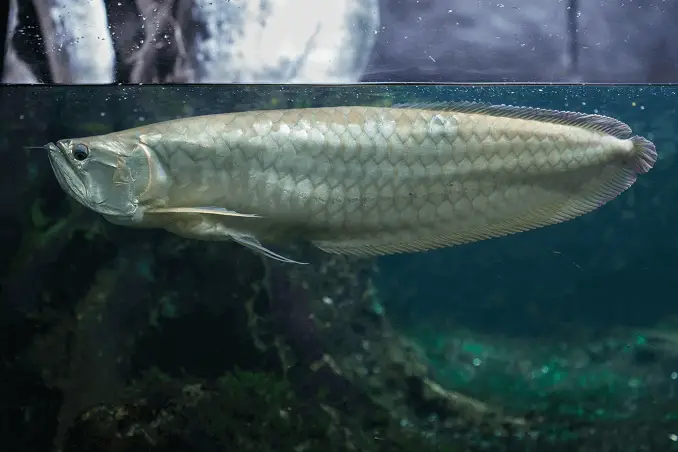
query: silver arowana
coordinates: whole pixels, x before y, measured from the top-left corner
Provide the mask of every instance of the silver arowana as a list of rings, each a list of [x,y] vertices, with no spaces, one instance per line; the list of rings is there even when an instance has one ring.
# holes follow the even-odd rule
[[[605,116],[518,107],[463,104],[402,105],[391,108],[354,106],[245,112],[183,118],[99,136],[63,140],[46,145],[53,168],[62,188],[85,206],[117,224],[163,228],[185,237],[207,240],[234,240],[282,261],[295,262],[266,249],[259,241],[308,240],[326,252],[359,255],[377,255],[430,249],[482,240],[566,221],[596,209],[632,186],[638,174],[649,172],[658,158],[652,142],[634,135],[626,124]]]

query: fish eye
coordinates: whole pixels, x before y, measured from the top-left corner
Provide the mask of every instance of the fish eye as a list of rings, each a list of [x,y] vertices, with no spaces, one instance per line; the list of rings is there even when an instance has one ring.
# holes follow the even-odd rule
[[[82,161],[84,160],[89,156],[90,152],[89,148],[84,144],[80,143],[73,145],[72,151],[72,155],[74,159],[78,161]]]

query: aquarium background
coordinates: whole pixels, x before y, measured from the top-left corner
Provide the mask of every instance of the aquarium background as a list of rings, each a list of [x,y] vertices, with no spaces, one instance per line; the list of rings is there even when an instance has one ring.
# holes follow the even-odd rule
[[[2,292],[0,296],[0,432],[9,450],[126,451],[459,450],[523,451],[678,450],[678,323],[675,296],[678,242],[674,239],[676,182],[676,89],[672,86],[280,86],[154,86],[5,86],[0,88],[0,144],[5,158],[0,186]],[[655,168],[617,199],[597,211],[571,222],[509,237],[431,252],[370,259],[332,257],[300,244],[289,244],[289,252],[313,262],[307,267],[273,263],[235,244],[191,242],[160,231],[131,229],[110,225],[63,194],[41,149],[24,149],[62,138],[98,134],[177,117],[244,110],[338,105],[388,105],[401,102],[442,102],[455,100],[513,104],[613,115],[656,143],[660,158]]]

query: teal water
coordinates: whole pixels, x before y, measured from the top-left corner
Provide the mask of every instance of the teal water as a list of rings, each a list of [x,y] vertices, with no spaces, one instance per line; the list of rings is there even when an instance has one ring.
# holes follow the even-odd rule
[[[153,414],[160,411],[147,400],[170,400],[186,422],[126,412],[125,425],[148,429],[159,451],[169,428],[192,450],[288,450],[304,442],[326,451],[328,424],[365,438],[360,450],[425,450],[399,435],[402,428],[438,450],[602,450],[674,450],[678,431],[678,311],[676,283],[678,271],[676,145],[678,87],[669,86],[378,86],[231,86],[0,87],[0,143],[5,161],[0,182],[1,248],[0,341],[6,385],[0,388],[5,424],[14,430],[16,450],[30,450],[34,441],[71,443],[64,451],[88,450],[81,439],[109,430],[81,422],[96,409],[114,413],[122,406],[142,406]],[[620,197],[595,212],[568,223],[503,238],[430,252],[386,257],[371,261],[334,261],[322,253],[308,252],[312,265],[306,270],[263,265],[260,257],[237,245],[190,242],[159,231],[134,230],[111,225],[75,204],[59,189],[43,151],[23,149],[63,138],[99,134],[178,117],[256,109],[446,101],[480,101],[612,115],[655,143],[660,158],[654,169]],[[465,424],[477,415],[440,407],[411,389],[432,380],[450,393],[458,393],[530,424],[529,430],[553,441],[540,444],[520,428],[509,434],[490,422],[489,430]],[[216,405],[179,404],[188,386],[213,395]],[[320,404],[337,411],[320,426],[297,421],[303,417],[325,419]],[[329,439],[335,446],[346,439],[338,433]]]

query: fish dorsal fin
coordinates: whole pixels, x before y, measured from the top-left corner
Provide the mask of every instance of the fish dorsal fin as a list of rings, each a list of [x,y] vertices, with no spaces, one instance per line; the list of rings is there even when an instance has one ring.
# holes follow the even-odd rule
[[[426,110],[435,110],[473,114],[484,114],[492,116],[538,121],[579,127],[590,130],[610,135],[617,138],[626,139],[631,135],[631,128],[626,124],[616,119],[602,115],[565,111],[507,105],[503,104],[499,105],[471,102],[436,102],[434,103],[413,103],[393,104],[393,108],[421,109]]]

